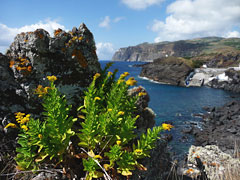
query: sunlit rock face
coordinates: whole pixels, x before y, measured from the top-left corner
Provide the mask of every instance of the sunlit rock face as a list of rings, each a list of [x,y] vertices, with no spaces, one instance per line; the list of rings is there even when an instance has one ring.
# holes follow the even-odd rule
[[[60,91],[65,94],[69,104],[73,104],[73,112],[80,104],[82,94],[83,96],[83,91],[90,83],[94,74],[100,71],[100,65],[96,53],[96,48],[94,38],[92,34],[88,29],[85,24],[81,24],[78,28],[74,27],[72,31],[66,32],[60,29],[55,30],[54,37],[51,37],[48,32],[43,29],[38,29],[33,32],[22,33],[17,35],[7,51],[6,55],[0,55],[1,61],[0,63],[1,75],[0,79],[1,83],[1,101],[0,105],[1,115],[1,120],[5,119],[2,125],[6,125],[9,121],[14,121],[14,113],[19,111],[38,115],[41,110],[39,101],[41,101],[33,91],[40,85],[46,86],[49,85],[46,76],[55,75],[57,78],[56,84]]]

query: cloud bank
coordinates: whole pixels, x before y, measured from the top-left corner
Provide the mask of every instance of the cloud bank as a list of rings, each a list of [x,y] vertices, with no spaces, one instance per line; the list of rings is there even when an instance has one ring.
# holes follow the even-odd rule
[[[148,7],[155,5],[157,5],[163,2],[165,0],[122,0],[120,1],[128,7],[132,9],[138,10],[142,10],[147,8]]]
[[[10,45],[13,41],[15,36],[20,33],[23,32],[33,31],[39,28],[45,29],[45,30],[49,32],[52,37],[53,35],[54,30],[58,29],[59,28],[66,30],[64,26],[60,24],[56,21],[52,20],[46,20],[44,21],[39,21],[38,23],[24,26],[19,28],[12,28],[0,23],[0,52],[5,53],[6,50]]]
[[[234,37],[240,37],[239,31],[232,29],[240,29],[240,0],[230,0],[232,1],[224,0],[178,0],[170,4],[167,8],[167,13],[169,14],[164,21],[156,19],[153,22],[150,29],[158,34],[156,38],[155,37],[155,42],[163,41],[168,40],[174,40],[187,39],[196,37],[211,36]]]
[[[108,42],[104,43],[101,42],[96,44],[97,49],[97,53],[99,60],[111,60],[112,57],[116,49],[114,48],[113,44]]]

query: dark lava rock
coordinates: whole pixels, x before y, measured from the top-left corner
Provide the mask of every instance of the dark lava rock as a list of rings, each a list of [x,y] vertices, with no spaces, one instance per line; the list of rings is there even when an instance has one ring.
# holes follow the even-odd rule
[[[142,70],[140,76],[149,78],[150,79],[159,82],[174,85],[181,86],[185,86],[185,80],[186,78],[193,69],[185,63],[179,58],[175,57],[167,57],[169,58],[156,59],[154,62],[146,64],[142,66]]]
[[[230,80],[228,81],[220,81],[217,79],[215,79],[210,82],[209,81],[209,86],[213,88],[223,89],[225,90],[234,92],[239,93],[240,91],[240,71],[237,71],[233,69],[229,69],[225,71],[225,75],[229,77]]]
[[[140,87],[135,87],[131,89],[128,90],[128,94],[132,96],[138,96],[139,92],[146,93],[146,94],[140,97],[139,98],[136,103],[137,109],[138,110],[134,113],[137,115],[139,115],[141,116],[137,119],[136,124],[137,127],[140,132],[145,132],[147,128],[152,128],[155,124],[155,120],[154,120],[156,115],[155,114],[152,109],[148,107],[148,104],[150,100],[150,97],[146,91],[142,86],[138,86]]]
[[[206,146],[204,145],[217,145],[222,151],[227,152],[233,152],[237,144],[239,148],[240,146],[240,102],[238,101],[233,101],[228,103],[221,107],[216,108],[212,111],[204,116],[203,123],[203,129],[199,129],[195,128],[193,129],[192,133],[195,137],[196,143],[196,145]]]

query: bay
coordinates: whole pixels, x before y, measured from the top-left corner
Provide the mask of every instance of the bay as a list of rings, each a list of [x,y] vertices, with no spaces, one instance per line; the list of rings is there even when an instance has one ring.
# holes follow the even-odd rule
[[[175,154],[177,158],[187,153],[189,148],[194,142],[194,138],[190,135],[183,134],[181,131],[186,125],[186,123],[191,122],[201,122],[201,118],[194,116],[196,114],[203,113],[207,113],[202,108],[207,106],[208,107],[221,106],[230,101],[233,100],[233,97],[238,98],[240,97],[240,95],[219,89],[215,89],[207,87],[181,87],[163,84],[158,83],[141,78],[139,75],[141,71],[141,67],[136,67],[132,65],[139,64],[143,64],[143,62],[114,62],[113,66],[108,70],[113,71],[118,68],[118,77],[122,73],[129,72],[130,76],[134,77],[137,81],[137,85],[141,85],[146,89],[150,96],[149,108],[150,106],[156,114],[156,125],[160,125],[164,122],[172,122],[174,126],[170,133],[173,135],[173,140],[169,143],[171,150]],[[105,65],[112,61],[100,61],[101,66],[105,68]]]

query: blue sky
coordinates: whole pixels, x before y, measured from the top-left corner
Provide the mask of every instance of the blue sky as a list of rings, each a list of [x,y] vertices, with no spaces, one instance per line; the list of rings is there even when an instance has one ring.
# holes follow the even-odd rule
[[[0,0],[0,52],[5,52],[17,34],[23,31],[31,31],[37,28],[43,28],[51,34],[54,29],[61,28],[65,30],[71,30],[73,26],[78,27],[83,21],[94,35],[99,59],[110,59],[115,51],[122,47],[130,46],[145,42],[150,42],[171,41],[209,36],[234,37],[240,37],[240,0]]]

